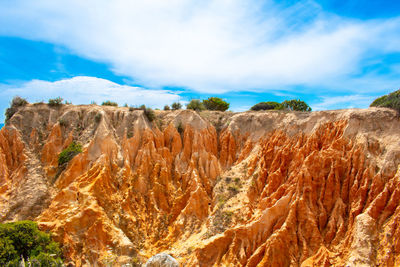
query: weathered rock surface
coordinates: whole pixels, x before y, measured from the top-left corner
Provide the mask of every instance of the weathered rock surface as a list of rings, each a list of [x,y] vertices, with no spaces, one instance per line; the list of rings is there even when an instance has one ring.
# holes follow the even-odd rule
[[[172,257],[169,255],[165,253],[160,253],[152,257],[146,262],[145,267],[179,267],[179,263]]]
[[[400,266],[400,168],[400,119],[394,110],[382,109],[325,111],[308,113],[278,111],[234,113],[225,112],[157,111],[155,122],[149,122],[141,110],[131,111],[127,108],[64,105],[55,109],[43,104],[34,104],[21,108],[0,131],[0,221],[31,219],[38,221],[41,228],[52,231],[55,239],[61,243],[67,261],[78,266],[92,264],[103,265],[112,261],[117,265],[145,262],[152,256],[163,251],[172,255],[183,266]],[[65,168],[58,168],[57,156],[73,141],[83,144],[83,152],[74,157]]]

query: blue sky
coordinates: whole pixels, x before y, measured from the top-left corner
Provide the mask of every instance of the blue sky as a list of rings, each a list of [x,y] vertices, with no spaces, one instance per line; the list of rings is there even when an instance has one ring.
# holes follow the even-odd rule
[[[0,121],[4,120],[4,112],[13,96],[19,95],[33,102],[60,96],[76,104],[113,100],[121,104],[138,105],[145,104],[154,108],[160,108],[175,101],[186,102],[193,98],[222,97],[231,103],[231,110],[242,111],[261,101],[279,101],[296,98],[304,99],[315,110],[346,108],[366,108],[376,97],[398,89],[400,84],[400,1],[299,1],[223,0],[217,1],[151,0],[147,1],[63,0],[58,1],[44,0],[31,1],[19,0],[3,0],[0,8]]]

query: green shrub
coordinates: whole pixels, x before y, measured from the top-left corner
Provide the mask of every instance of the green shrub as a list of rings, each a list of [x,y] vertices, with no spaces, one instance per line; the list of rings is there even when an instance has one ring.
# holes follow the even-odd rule
[[[169,105],[165,105],[164,108],[165,111],[171,110],[170,109]]]
[[[229,107],[230,104],[220,98],[216,97],[211,97],[206,100],[203,100],[203,105],[204,105],[206,109],[211,110],[226,111]]]
[[[144,114],[150,122],[154,121],[156,117],[155,112],[150,108],[146,108],[146,106],[144,105],[140,105],[142,106],[138,107],[144,111]]]
[[[39,264],[33,266],[61,266],[62,262],[61,258],[62,254],[58,244],[51,239],[50,235],[39,230],[36,222],[28,221],[21,221],[16,222],[0,224],[0,266],[19,266],[20,257],[22,256],[26,262],[28,259],[33,263],[35,262]]]
[[[215,213],[213,217],[211,217],[212,223],[209,229],[206,233],[207,238],[214,235],[225,231],[227,227],[231,225],[233,217],[234,217],[234,213],[231,211],[222,210],[220,207]]]
[[[286,101],[282,102],[283,107],[289,109],[289,110],[298,111],[311,111],[311,107],[305,102],[300,100],[284,100]]]
[[[108,101],[105,101],[101,104],[104,106],[113,106],[118,107],[118,104],[115,102],[114,102],[107,100]]]
[[[387,95],[382,96],[376,99],[371,103],[370,107],[385,107],[397,110],[399,113],[400,111],[400,89]]]
[[[5,122],[6,122],[17,112],[18,108],[24,106],[28,104],[28,101],[25,99],[21,97],[17,96],[15,96],[12,100],[10,104],[10,107],[6,109],[5,113],[6,119],[5,117]]]
[[[28,104],[29,104],[27,100],[21,97],[17,96],[16,96],[12,99],[11,106],[14,107],[19,107],[24,106]]]
[[[101,121],[102,115],[101,113],[97,113],[94,118],[96,123],[99,123]]]
[[[205,108],[203,104],[200,100],[196,99],[192,99],[187,105],[187,109],[191,109],[197,111],[201,111],[205,110]]]
[[[173,102],[171,106],[172,110],[178,110],[182,108],[182,104],[178,102]]]
[[[178,133],[182,135],[184,133],[184,129],[182,123],[183,122],[179,122],[178,126],[177,127],[177,131],[180,132]]]
[[[62,105],[63,99],[64,98],[58,97],[57,98],[51,99],[48,100],[48,105],[51,106],[58,106]]]
[[[252,107],[251,106],[251,110],[257,111],[260,110],[280,110],[284,108],[282,104],[277,102],[271,101],[267,101],[269,102],[261,102],[257,104]]]
[[[60,126],[64,127],[67,126],[67,122],[64,118],[60,118],[58,121],[60,125]]]
[[[154,121],[156,117],[155,114],[155,112],[150,108],[146,108],[144,111],[144,113],[150,122]]]
[[[17,111],[17,109],[13,108],[9,107],[11,108],[7,108],[5,112],[5,122],[6,124]]]
[[[69,162],[73,157],[82,152],[82,147],[80,144],[73,142],[69,145],[69,146],[60,153],[58,157],[58,165],[61,166]]]

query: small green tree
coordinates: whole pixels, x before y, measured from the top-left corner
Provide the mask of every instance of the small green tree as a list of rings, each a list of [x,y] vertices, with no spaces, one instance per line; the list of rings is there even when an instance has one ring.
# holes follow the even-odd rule
[[[170,110],[170,106],[169,105],[165,105],[164,108],[165,112],[166,111]]]
[[[282,104],[284,107],[290,110],[297,111],[305,111],[309,112],[311,111],[311,107],[305,102],[300,100],[295,100],[295,99],[293,100],[285,100]]]
[[[72,142],[69,146],[60,153],[58,157],[58,165],[61,166],[69,162],[73,157],[82,152],[82,145],[78,143],[74,142]]]
[[[24,98],[17,96],[16,96],[12,99],[11,106],[14,107],[19,107],[24,106],[28,104],[29,104],[27,100]]]
[[[42,266],[61,266],[62,262],[61,258],[62,254],[58,244],[52,240],[50,235],[39,230],[36,222],[30,221],[21,221],[16,222],[0,224],[0,266],[19,266],[18,264],[21,256],[26,262],[28,259],[32,262],[38,262]]]
[[[101,113],[97,113],[94,118],[96,123],[99,123],[101,121],[102,115]]]
[[[282,104],[277,102],[271,101],[267,101],[269,102],[261,102],[251,107],[251,110],[257,111],[260,110],[280,110],[284,108]]]
[[[10,104],[10,107],[6,109],[5,113],[6,119],[5,117],[5,122],[6,122],[17,112],[18,108],[24,106],[28,104],[28,101],[25,99],[21,97],[17,96],[15,96],[12,100]]]
[[[152,108],[148,108],[144,105],[140,105],[142,106],[138,107],[144,111],[144,114],[150,122],[154,121],[156,117],[154,110],[150,109]]]
[[[178,102],[174,102],[173,104],[172,102],[171,108],[172,106],[172,110],[178,110],[182,108],[182,104]]]
[[[192,99],[187,105],[187,109],[191,109],[197,111],[201,111],[205,110],[205,108],[203,104],[200,100],[196,99]]]
[[[150,108],[146,108],[144,111],[144,112],[146,116],[150,122],[154,121],[156,117],[155,112]]]
[[[57,98],[51,99],[48,100],[48,105],[51,106],[58,106],[62,105],[63,99],[64,98],[58,97]]]
[[[109,100],[102,102],[102,105],[105,106],[113,106],[118,107],[118,104],[115,102],[113,102]]]
[[[203,105],[204,105],[206,109],[211,110],[226,111],[229,107],[230,104],[220,98],[216,97],[211,97],[206,100],[203,100]]]
[[[400,89],[398,90],[393,92],[387,95],[382,96],[376,99],[371,103],[370,107],[385,107],[397,110],[399,113],[400,111]]]

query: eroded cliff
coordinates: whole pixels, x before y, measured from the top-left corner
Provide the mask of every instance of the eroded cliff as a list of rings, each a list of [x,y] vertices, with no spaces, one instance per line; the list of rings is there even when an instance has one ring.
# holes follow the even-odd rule
[[[178,111],[157,111],[155,121],[149,122],[142,110],[91,105],[50,107],[42,103],[21,107],[0,132],[0,221],[31,219],[38,221],[41,228],[52,231],[56,240],[62,243],[66,260],[76,265],[132,262],[142,262],[159,252],[168,251],[184,266],[317,266],[372,265],[395,266],[400,264],[400,231],[398,225],[400,218],[400,121],[396,112],[388,109],[347,110],[304,113],[278,111],[237,113]],[[65,167],[58,167],[58,154],[73,141],[83,144],[83,152],[74,157]]]

